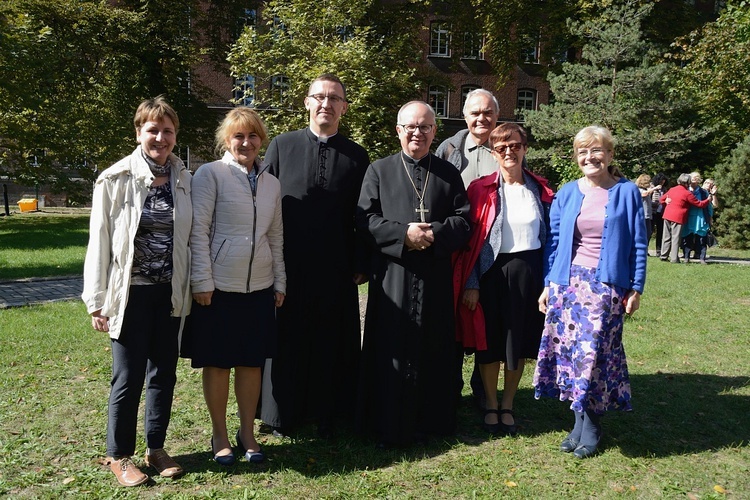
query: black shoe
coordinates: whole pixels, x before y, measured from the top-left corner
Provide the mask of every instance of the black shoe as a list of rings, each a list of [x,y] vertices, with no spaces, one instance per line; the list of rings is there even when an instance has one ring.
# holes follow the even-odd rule
[[[500,431],[500,423],[499,410],[495,409],[484,409],[483,425],[483,429],[490,434],[497,435]],[[489,424],[484,421],[487,415],[491,415],[492,414],[498,415],[498,423],[493,424]]]
[[[517,427],[515,423],[515,417],[513,411],[509,409],[501,409],[499,411],[498,420],[500,428],[504,433],[510,436],[515,436],[517,433]],[[500,417],[503,414],[509,414],[514,418],[514,423],[509,425],[503,423]]]
[[[576,458],[583,459],[593,456],[597,453],[597,447],[598,443],[593,445],[579,445],[573,452],[573,454]]]
[[[242,442],[240,436],[240,430],[238,429],[236,436],[237,447],[240,454],[244,455],[247,451],[247,449]]]
[[[214,449],[213,444],[213,436],[211,439],[211,447],[214,461],[220,465],[225,466],[229,466],[234,465],[235,461],[235,457],[233,453],[228,455],[218,455],[213,452]]]
[[[570,453],[574,452],[579,445],[579,443],[568,436],[561,442],[560,447],[561,452]]]

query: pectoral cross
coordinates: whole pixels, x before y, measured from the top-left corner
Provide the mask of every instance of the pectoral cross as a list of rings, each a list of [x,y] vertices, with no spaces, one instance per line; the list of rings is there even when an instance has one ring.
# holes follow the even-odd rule
[[[424,205],[424,200],[420,200],[419,208],[415,208],[415,212],[419,214],[420,220],[420,222],[426,222],[425,214],[429,212],[429,209],[426,209]]]

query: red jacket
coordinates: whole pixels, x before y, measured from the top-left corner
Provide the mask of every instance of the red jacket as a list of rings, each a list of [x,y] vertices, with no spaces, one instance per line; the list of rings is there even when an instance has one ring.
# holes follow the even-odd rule
[[[689,207],[691,205],[702,208],[710,203],[710,198],[700,201],[684,186],[678,185],[673,187],[660,197],[660,203],[665,204],[665,209],[663,215],[663,219],[674,223],[683,224],[687,222]],[[666,203],[668,197],[670,202]]]
[[[454,303],[456,319],[456,340],[462,343],[465,348],[473,348],[477,350],[487,350],[485,323],[482,307],[478,302],[474,311],[469,310],[467,306],[462,303],[461,298],[468,278],[476,262],[496,216],[498,197],[498,178],[500,174],[499,169],[496,173],[487,175],[474,180],[469,186],[467,192],[471,206],[470,219],[472,226],[472,232],[467,248],[453,254],[453,267]],[[542,204],[551,204],[555,192],[548,185],[547,180],[524,169],[524,173],[529,175],[539,183]]]

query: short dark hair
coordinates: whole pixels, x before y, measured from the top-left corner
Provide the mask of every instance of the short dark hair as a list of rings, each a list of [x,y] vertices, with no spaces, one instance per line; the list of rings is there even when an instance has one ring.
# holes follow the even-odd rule
[[[313,84],[319,81],[328,81],[333,82],[339,84],[342,88],[344,95],[342,96],[346,101],[346,87],[343,83],[339,78],[339,77],[331,73],[324,73],[319,76],[313,80],[308,88],[308,94],[310,93],[312,88]]]
[[[518,124],[513,122],[506,122],[499,125],[494,129],[492,131],[489,138],[491,148],[494,148],[494,143],[498,141],[507,141],[514,133],[518,133],[521,139],[522,145],[527,145],[527,134],[524,128]]]

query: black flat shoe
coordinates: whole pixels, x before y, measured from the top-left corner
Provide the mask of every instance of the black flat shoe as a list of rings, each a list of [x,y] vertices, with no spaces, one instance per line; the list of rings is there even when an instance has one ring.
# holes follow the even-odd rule
[[[515,436],[517,433],[517,427],[515,423],[515,417],[513,411],[509,409],[500,409],[498,417],[498,424],[502,432],[510,436]],[[514,423],[509,425],[503,423],[500,416],[504,414],[509,414],[514,418]]]
[[[560,444],[560,451],[567,453],[571,453],[575,451],[579,444],[578,442],[567,436]]]
[[[597,453],[597,447],[598,443],[594,445],[580,445],[573,451],[573,455],[577,458],[582,459],[589,458]]]
[[[499,410],[495,409],[484,409],[483,425],[483,429],[490,434],[497,435],[500,431],[501,426],[499,418]],[[493,424],[489,424],[484,421],[487,415],[491,415],[492,414],[498,415],[498,423]]]
[[[234,465],[235,461],[235,457],[233,453],[228,455],[223,455],[213,454],[213,460],[220,465],[225,466],[229,466]],[[214,449],[213,444],[213,438],[211,438],[211,446],[212,454]]]

